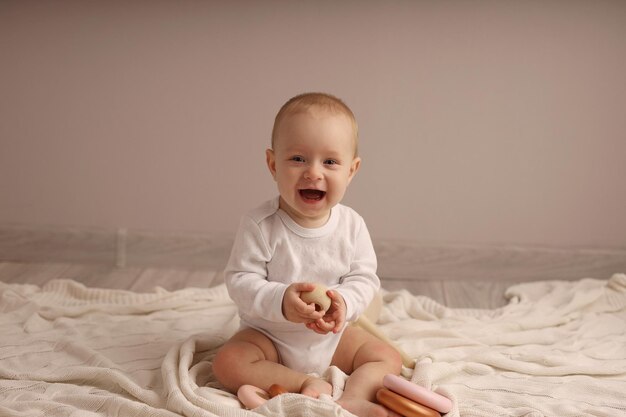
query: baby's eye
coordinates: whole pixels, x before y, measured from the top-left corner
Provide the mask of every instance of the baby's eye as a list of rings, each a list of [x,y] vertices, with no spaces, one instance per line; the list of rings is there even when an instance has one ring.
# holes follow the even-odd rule
[[[324,164],[330,165],[334,165],[338,164],[338,161],[337,161],[333,159],[328,159],[324,161]]]
[[[292,161],[299,162],[303,162],[305,161],[303,157],[299,156],[294,156],[289,159]]]

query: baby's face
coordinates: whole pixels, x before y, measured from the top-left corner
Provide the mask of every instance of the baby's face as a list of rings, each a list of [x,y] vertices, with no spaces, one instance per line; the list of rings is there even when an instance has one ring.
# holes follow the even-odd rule
[[[292,219],[302,226],[308,228],[320,227],[326,223],[333,206],[340,202],[350,182],[360,165],[360,159],[355,156],[355,141],[352,123],[347,116],[330,112],[315,108],[288,116],[279,125],[273,150],[267,150],[267,161],[270,171],[277,182],[280,195],[280,208],[289,214]]]

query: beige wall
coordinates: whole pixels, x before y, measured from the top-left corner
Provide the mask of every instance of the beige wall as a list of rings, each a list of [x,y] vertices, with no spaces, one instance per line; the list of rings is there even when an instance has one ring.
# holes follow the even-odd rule
[[[350,104],[360,121],[363,165],[345,200],[365,217],[374,238],[400,238],[420,241],[626,247],[626,1],[308,1],[247,1],[43,2],[1,1],[0,10],[0,224],[61,225],[209,233],[234,231],[241,213],[273,195],[276,189],[263,163],[274,113],[289,96],[308,90],[322,90],[338,94]]]

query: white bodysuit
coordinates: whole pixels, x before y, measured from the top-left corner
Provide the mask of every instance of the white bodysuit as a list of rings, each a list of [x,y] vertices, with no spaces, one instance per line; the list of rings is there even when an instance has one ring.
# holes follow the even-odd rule
[[[380,282],[376,274],[377,261],[368,230],[362,218],[354,210],[339,204],[332,208],[328,222],[320,228],[308,229],[301,227],[279,208],[279,199],[275,198],[248,213],[242,219],[225,272],[225,281],[230,296],[238,306],[242,328],[249,327],[259,330],[272,340],[280,356],[281,363],[299,372],[320,374],[328,367],[343,332],[320,335],[307,328],[301,323],[293,323],[286,320],[282,312],[283,295],[287,287],[294,282],[306,282],[319,283],[337,291],[345,299],[347,310],[346,321],[355,321],[369,304],[380,287]]]

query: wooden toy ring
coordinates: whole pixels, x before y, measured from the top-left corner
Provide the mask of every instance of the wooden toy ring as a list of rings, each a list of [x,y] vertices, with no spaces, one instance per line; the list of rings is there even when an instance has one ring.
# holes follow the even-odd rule
[[[392,374],[387,374],[383,379],[383,386],[402,396],[438,411],[441,413],[448,413],[452,408],[452,402],[447,398],[443,396],[411,382],[399,376]]]
[[[376,398],[379,403],[391,410],[405,417],[442,417],[437,411],[411,400],[385,388],[380,388],[376,394]]]
[[[313,303],[316,307],[316,311],[321,311],[326,312],[330,308],[331,304],[331,298],[325,293],[328,289],[324,286],[316,283],[315,289],[311,291],[306,292],[302,292],[300,297],[305,303],[309,304]]]

